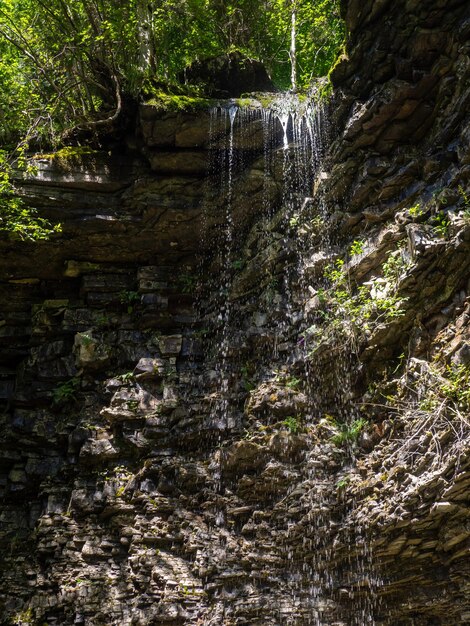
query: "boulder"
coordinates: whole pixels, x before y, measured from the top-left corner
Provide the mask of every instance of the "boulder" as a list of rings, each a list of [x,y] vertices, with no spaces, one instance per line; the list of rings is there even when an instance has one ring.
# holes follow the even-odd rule
[[[231,53],[214,57],[195,62],[184,70],[181,80],[191,84],[203,84],[208,94],[214,97],[239,97],[245,92],[264,91],[272,92],[276,90],[264,66],[258,61],[248,58],[237,51]]]

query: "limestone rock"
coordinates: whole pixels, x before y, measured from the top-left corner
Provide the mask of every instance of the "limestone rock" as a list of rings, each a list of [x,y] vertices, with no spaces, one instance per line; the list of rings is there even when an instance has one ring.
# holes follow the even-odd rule
[[[100,342],[97,338],[93,337],[93,331],[89,330],[81,333],[77,333],[74,340],[74,345],[76,357],[76,363],[78,368],[82,368],[90,370],[98,370],[102,369],[108,365],[112,357],[112,351],[110,347]]]
[[[238,112],[234,127],[230,214],[226,170],[231,101],[220,102],[218,130],[208,110],[166,111],[149,103],[138,106],[139,123],[125,157],[102,156],[65,167],[41,161],[39,175],[14,182],[25,201],[47,217],[63,222],[63,235],[40,243],[1,241],[0,326],[0,497],[0,612],[5,623],[126,626],[156,624],[362,625],[468,624],[468,496],[470,485],[467,381],[470,308],[470,236],[465,197],[469,180],[468,2],[458,0],[342,1],[348,32],[345,54],[331,74],[335,89],[331,105],[316,111],[313,125],[318,151],[307,155],[293,145],[292,117],[287,130],[289,149],[284,150],[282,124],[274,122],[266,144],[260,107]],[[375,276],[399,299],[395,317],[352,297]],[[327,285],[325,266],[341,258],[348,278],[344,290]],[[77,394],[66,403],[53,405],[55,389],[78,377]],[[303,162],[306,155],[319,165],[314,176]],[[350,254],[353,241],[364,241],[362,254]],[[328,112],[328,124],[316,127]],[[310,337],[319,337],[316,352]],[[214,167],[205,171],[206,156]]]

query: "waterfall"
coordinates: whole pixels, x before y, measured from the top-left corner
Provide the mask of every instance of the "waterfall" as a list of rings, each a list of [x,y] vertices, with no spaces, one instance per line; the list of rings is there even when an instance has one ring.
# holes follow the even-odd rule
[[[228,295],[231,284],[231,273],[230,268],[232,256],[233,234],[234,223],[232,214],[233,192],[234,146],[234,124],[238,108],[232,105],[228,110],[224,110],[224,117],[228,115],[229,123],[229,133],[228,137],[225,182],[222,194],[225,203],[224,224],[222,231],[221,276],[220,285],[221,307],[218,317],[222,330],[220,342],[220,360],[217,365],[220,381],[220,391],[221,395],[218,410],[219,414],[218,420],[222,428],[227,428],[228,423],[230,373],[228,367],[228,361],[230,346],[230,317],[231,309]]]
[[[219,107],[211,114],[222,119],[225,137],[216,141],[220,196],[223,200],[225,224],[222,236],[217,244],[221,258],[222,291],[218,321],[222,324],[217,339],[216,369],[219,376],[219,399],[216,405],[217,418],[224,428],[239,424],[241,411],[237,404],[237,381],[245,371],[240,344],[241,318],[236,314],[243,300],[235,302],[231,295],[237,278],[234,274],[234,252],[238,244],[239,217],[235,215],[234,198],[242,193],[246,172],[251,167],[263,172],[263,203],[256,220],[261,226],[260,241],[267,248],[274,245],[283,261],[283,268],[268,266],[266,278],[261,291],[246,297],[259,311],[263,323],[272,318],[275,339],[271,348],[257,356],[264,378],[289,376],[288,371],[301,367],[306,400],[303,419],[305,424],[315,423],[322,414],[322,384],[333,386],[337,415],[348,425],[358,416],[350,398],[350,364],[348,356],[339,358],[330,373],[309,357],[312,346],[308,331],[309,324],[308,301],[324,284],[323,274],[312,275],[311,269],[318,260],[331,258],[334,248],[327,225],[329,214],[320,194],[312,201],[312,191],[316,180],[324,178],[323,160],[328,132],[326,115],[320,102],[301,103],[293,96],[278,97],[269,107]],[[335,498],[334,486],[315,460],[321,449],[313,447],[305,457],[304,484],[308,486],[304,501],[315,512],[304,527],[295,522],[288,523],[284,534],[280,532],[280,544],[285,546],[289,574],[286,584],[296,604],[310,607],[309,623],[321,626],[336,584],[334,570],[327,563],[335,558],[331,551],[331,513]],[[356,535],[348,540],[361,546],[350,585],[356,585],[358,576],[369,581],[371,592],[359,598],[351,624],[373,624],[372,588],[381,582],[373,579],[371,555],[359,528]],[[293,553],[289,547],[301,527],[305,533],[305,558]],[[274,294],[271,302],[258,298],[270,290]],[[277,201],[272,196],[273,180],[278,182]],[[281,624],[291,622],[279,607]],[[223,473],[219,464],[217,471],[220,479]],[[306,576],[310,581],[306,588]]]
[[[240,260],[236,256],[241,252],[237,246],[240,242],[238,217],[233,214],[238,209],[234,204],[234,183],[238,194],[243,193],[243,176],[248,168],[262,161],[263,181],[263,204],[260,215],[254,216],[265,226],[261,237],[267,246],[275,242],[268,224],[276,212],[280,212],[282,239],[278,244],[287,263],[282,277],[285,299],[277,304],[283,308],[282,317],[279,321],[274,356],[278,356],[278,347],[291,338],[291,329],[302,316],[291,292],[291,284],[302,280],[305,255],[309,248],[308,238],[298,237],[294,246],[292,233],[301,223],[308,211],[308,197],[321,162],[323,146],[322,127],[323,114],[321,104],[313,103],[300,107],[298,99],[292,96],[278,96],[268,108],[257,106],[239,106],[235,103],[214,107],[211,112],[210,194],[217,196],[222,219],[209,243],[219,271],[217,283],[217,310],[213,312],[213,322],[218,330],[215,346],[218,353],[216,367],[219,383],[218,398],[214,406],[214,413],[221,429],[228,427],[231,387],[237,364],[232,344],[239,329],[233,317],[234,312],[231,294],[235,274],[239,269]],[[271,272],[266,278],[273,292],[278,288],[279,273]],[[280,169],[280,188],[279,201],[273,200],[272,187]],[[209,221],[206,214],[204,222]]]
[[[226,476],[234,437],[240,450],[262,429],[274,427],[275,418],[266,415],[267,422],[253,427],[247,421],[246,406],[256,385],[301,386],[304,405],[299,416],[289,414],[280,424],[295,434],[300,419],[304,429],[319,423],[326,410],[325,403],[334,402],[336,415],[346,424],[354,422],[356,413],[350,397],[350,358],[341,356],[328,368],[311,356],[312,349],[310,299],[324,286],[323,272],[314,269],[335,254],[328,224],[329,210],[318,193],[312,200],[314,186],[325,177],[323,161],[328,133],[326,114],[321,103],[312,99],[302,103],[295,95],[278,96],[266,108],[250,102],[246,107],[230,101],[215,107],[210,112],[210,151],[204,215],[204,250],[210,252],[201,267],[202,291],[211,293],[199,312],[212,329],[208,360],[213,375],[203,374],[202,386],[207,389],[211,399],[210,430],[215,433],[219,446],[210,463],[217,503],[214,512],[214,525],[221,533],[229,532],[225,499],[231,491]],[[312,445],[306,450],[299,477],[305,518],[299,520],[289,512],[298,497],[299,482],[293,482],[273,510],[275,517],[285,510],[279,520],[277,547],[280,558],[285,560],[285,588],[277,610],[279,624],[297,623],[290,618],[293,607],[310,625],[323,626],[337,585],[334,561],[335,527],[331,513],[338,505],[336,488],[329,469],[317,461],[325,455],[322,445]],[[359,579],[369,581],[371,591],[358,599],[351,621],[355,626],[373,624],[373,586],[381,583],[373,578],[370,551],[358,528],[356,535],[347,539],[360,547],[348,584],[354,587]],[[251,260],[245,263],[247,239],[254,236],[258,247],[250,252]],[[257,286],[244,287],[245,276],[257,274]],[[295,547],[299,534],[303,535],[303,555]],[[287,456],[290,443],[287,438],[282,445]],[[219,557],[225,562],[229,554],[224,550]],[[274,478],[272,488],[276,489],[278,478]]]

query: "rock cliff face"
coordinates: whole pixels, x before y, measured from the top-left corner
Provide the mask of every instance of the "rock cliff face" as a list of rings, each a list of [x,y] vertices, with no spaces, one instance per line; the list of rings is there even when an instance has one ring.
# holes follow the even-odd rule
[[[96,625],[197,624],[204,625],[454,625],[470,623],[469,557],[470,283],[469,15],[466,2],[454,0],[350,2],[343,3],[350,35],[345,56],[332,72],[333,101],[297,123],[287,109],[235,111],[228,103],[217,112],[169,112],[142,104],[135,134],[119,155],[95,154],[77,159],[40,159],[38,175],[22,182],[23,195],[46,216],[63,222],[63,233],[50,241],[34,244],[2,242],[0,397],[3,402],[0,461],[2,498],[0,616],[1,624]]]

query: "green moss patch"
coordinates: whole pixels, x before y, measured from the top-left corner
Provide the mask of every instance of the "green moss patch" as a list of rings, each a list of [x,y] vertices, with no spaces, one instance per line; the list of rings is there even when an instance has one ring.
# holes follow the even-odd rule
[[[153,106],[159,110],[171,112],[192,111],[207,109],[213,106],[216,102],[214,100],[202,97],[194,96],[169,94],[161,91],[153,94],[151,98],[144,103],[148,105]]]
[[[80,159],[86,156],[98,154],[98,151],[86,146],[66,146],[52,153],[41,153],[34,155],[34,158],[47,159],[53,161],[70,161],[76,159]]]

